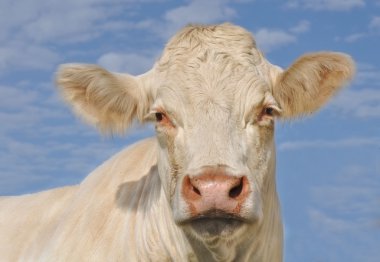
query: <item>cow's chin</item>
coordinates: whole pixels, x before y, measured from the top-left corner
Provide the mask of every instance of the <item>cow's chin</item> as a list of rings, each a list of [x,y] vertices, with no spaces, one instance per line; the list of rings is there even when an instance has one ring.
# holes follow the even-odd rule
[[[207,213],[190,218],[180,223],[185,228],[198,237],[205,239],[218,237],[225,238],[229,238],[238,233],[244,225],[248,223],[245,219],[239,216],[225,213],[216,210]]]

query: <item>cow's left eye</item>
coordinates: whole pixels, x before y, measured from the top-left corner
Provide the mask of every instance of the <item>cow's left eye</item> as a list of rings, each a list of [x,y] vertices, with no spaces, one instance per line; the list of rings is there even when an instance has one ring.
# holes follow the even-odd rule
[[[266,107],[264,110],[264,114],[270,116],[274,116],[275,111],[274,108],[270,107]]]

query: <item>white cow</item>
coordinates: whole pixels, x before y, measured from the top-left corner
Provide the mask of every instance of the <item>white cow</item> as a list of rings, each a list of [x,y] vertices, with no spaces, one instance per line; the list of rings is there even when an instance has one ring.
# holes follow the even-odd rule
[[[52,190],[31,195],[0,199],[0,261],[256,261],[273,262],[282,260],[283,237],[280,210],[275,181],[275,162],[274,125],[275,119],[291,119],[313,113],[328,101],[354,74],[354,64],[350,57],[342,53],[324,52],[303,55],[285,71],[269,63],[258,49],[252,35],[240,27],[229,24],[212,26],[188,26],[174,36],[167,45],[161,57],[150,71],[140,76],[111,73],[95,65],[72,64],[64,65],[58,70],[57,83],[64,97],[78,115],[99,128],[102,132],[123,133],[134,119],[155,122],[157,137],[137,143],[113,157],[90,174],[80,185]]]

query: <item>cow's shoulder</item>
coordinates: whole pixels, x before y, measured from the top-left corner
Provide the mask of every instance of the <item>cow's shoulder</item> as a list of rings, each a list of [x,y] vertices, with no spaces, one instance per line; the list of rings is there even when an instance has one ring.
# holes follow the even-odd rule
[[[129,214],[134,211],[126,203],[128,199],[134,199],[135,191],[148,181],[147,177],[153,177],[151,170],[156,164],[157,152],[157,143],[155,138],[143,140],[124,149],[112,157],[97,168],[81,183],[61,218],[60,223],[56,226],[49,239],[42,239],[36,259],[45,258],[50,261],[79,261],[84,257],[92,258],[96,260],[102,261],[103,256],[110,256],[115,257],[124,256],[127,238],[123,237],[117,242],[110,241],[109,236],[116,239],[126,226],[132,222],[128,220]],[[75,235],[71,232],[82,232]],[[99,249],[106,251],[99,253]]]
[[[81,188],[88,187],[93,190],[101,183],[104,187],[105,184],[116,184],[138,180],[147,174],[151,168],[153,166],[157,164],[157,142],[156,138],[147,138],[129,146],[113,156],[97,168],[84,180],[80,186]]]
[[[46,238],[51,234],[67,207],[71,202],[79,186],[68,186],[66,187],[52,189],[36,193],[19,196],[5,197],[0,198],[0,260],[9,261],[13,261],[18,260],[18,256],[25,247],[32,248],[35,246],[35,240]]]

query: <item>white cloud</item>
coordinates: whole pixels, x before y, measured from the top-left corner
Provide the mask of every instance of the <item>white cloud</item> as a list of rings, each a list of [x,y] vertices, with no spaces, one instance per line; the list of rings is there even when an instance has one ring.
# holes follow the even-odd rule
[[[128,30],[137,29],[144,29],[155,33],[162,39],[166,39],[187,23],[213,23],[232,19],[236,14],[235,10],[229,6],[231,0],[212,0],[208,1],[196,0],[189,1],[166,12],[160,18],[138,19],[130,19],[129,15],[134,16],[132,8],[142,3],[153,2],[162,2],[162,0],[129,0],[120,2],[119,0],[70,0],[66,1],[52,0],[48,4],[42,0],[31,1],[24,0],[16,1],[6,0],[0,2],[0,10],[7,10],[0,18],[0,68],[2,73],[11,71],[15,69],[35,69],[39,70],[51,68],[62,59],[57,51],[57,47],[89,41],[111,32],[116,36],[124,35]],[[111,59],[119,63],[116,58],[111,54],[101,59]]]
[[[282,151],[295,150],[303,150],[321,148],[325,148],[338,149],[342,148],[363,147],[380,147],[380,137],[374,137],[370,138],[366,137],[362,138],[359,137],[355,138],[349,138],[337,140],[322,140],[300,141],[290,141],[281,143],[277,148]]]
[[[363,0],[291,0],[287,2],[286,7],[291,8],[299,8],[310,9],[318,11],[324,10],[333,11],[346,11],[350,10],[354,8],[361,7],[365,6],[365,1]]]
[[[207,1],[197,0],[190,0],[188,3],[169,10],[159,19],[149,19],[144,22],[146,28],[152,31],[165,40],[174,34],[180,28],[190,23],[195,23],[205,24],[221,22],[230,20],[236,16],[236,10],[228,6],[232,1],[230,0],[211,0]],[[248,1],[234,1],[242,4]]]
[[[258,30],[255,34],[255,38],[258,43],[259,47],[265,52],[269,52],[273,50],[282,46],[287,45],[291,43],[295,43],[297,40],[296,36],[284,31],[275,29],[276,30],[265,29],[267,28],[263,28]]]
[[[303,20],[301,21],[295,26],[289,29],[290,32],[297,34],[306,32],[310,30],[310,22],[306,20]]]
[[[0,178],[2,182],[0,186],[0,190],[1,194],[6,194],[27,188],[33,188],[40,183],[46,183],[51,186],[59,184],[59,182],[66,181],[66,184],[77,182],[108,157],[117,151],[115,145],[105,142],[95,142],[87,144],[76,144],[67,142],[55,143],[52,140],[35,142],[24,142],[8,137],[1,141],[0,152]]]
[[[374,262],[378,260],[380,253],[378,248],[379,238],[377,232],[376,221],[374,217],[363,216],[362,214],[352,213],[344,215],[335,213],[337,211],[327,211],[317,208],[310,208],[308,213],[310,221],[311,230],[310,234],[313,234],[313,239],[319,239],[323,244],[318,247],[327,252],[320,252],[320,261],[368,261]],[[366,205],[365,201],[361,201],[361,205]],[[346,205],[352,205],[347,200]],[[326,203],[330,201],[330,199],[325,199]]]
[[[380,29],[380,16],[376,16],[372,18],[370,22],[369,27],[371,29]]]
[[[368,36],[368,34],[366,33],[355,33],[353,34],[352,34],[343,38],[343,42],[344,41],[348,43],[352,43],[357,41]]]
[[[14,135],[9,135],[0,137],[0,181],[0,195],[9,194],[13,194],[16,192],[34,191],[43,188],[60,186],[79,182],[105,160],[119,151],[127,144],[133,141],[149,136],[153,133],[151,129],[147,128],[144,129],[136,128],[130,131],[128,140],[118,139],[100,139],[100,137],[94,130],[90,131],[81,123],[70,122],[59,126],[63,132],[65,127],[70,133],[60,133],[53,130],[54,134],[46,135],[41,142],[39,133],[34,141],[29,138],[21,138]],[[42,124],[46,127],[55,127],[45,122]],[[34,130],[37,134],[41,129]]]
[[[16,110],[20,108],[20,106],[23,106],[31,103],[37,99],[38,94],[36,91],[30,90],[23,90],[20,88],[13,87],[7,86],[0,86],[0,110]]]
[[[148,56],[136,54],[126,54],[110,52],[103,55],[99,58],[97,63],[111,71],[118,72],[123,72],[135,75],[144,73],[149,70],[153,66],[154,62],[154,55],[148,55]]]
[[[36,41],[41,41],[43,42],[56,40],[58,36],[62,41],[66,37],[82,34],[93,26],[100,19],[105,18],[107,9],[103,12],[99,6],[103,1],[74,1],[70,0],[65,2],[54,0],[49,2],[38,0],[32,2],[25,0],[16,1],[7,0],[1,1],[0,10],[6,10],[2,15],[0,19],[0,26],[2,33],[6,38],[13,37],[22,38],[23,40]]]
[[[348,115],[353,116],[360,118],[367,118],[380,117],[380,90],[374,89],[370,89],[352,90],[350,89],[343,92],[328,106],[333,109],[337,110],[341,113]]]
[[[373,16],[368,26],[368,30],[363,30],[362,32],[358,33],[354,33],[345,37],[337,37],[338,42],[339,41],[342,40],[348,43],[353,43],[359,40],[369,37],[375,37],[379,36],[380,30],[380,16],[375,16],[374,18]]]
[[[54,0],[47,2],[43,0],[30,1],[26,0],[13,1],[11,0],[0,1],[0,8],[3,12],[0,18],[0,69],[2,73],[12,71],[16,69],[24,69],[45,70],[51,68],[62,59],[57,50],[64,45],[73,44],[89,41],[112,31],[127,30],[133,28],[134,24],[128,21],[127,10],[136,5],[142,2],[155,2],[160,0],[128,0],[120,2],[119,0],[72,0],[64,1]]]
[[[4,0],[0,2],[0,10],[4,11],[0,18],[0,31],[3,37],[0,39],[4,40],[4,36],[8,37],[13,36],[22,37],[31,40],[41,41],[42,42],[59,40],[64,41],[73,41],[69,38],[77,38],[81,39],[85,34],[96,34],[99,28],[100,22],[113,21],[119,15],[124,13],[129,9],[134,6],[141,3],[156,2],[161,2],[161,0],[126,0],[122,1],[118,0],[69,0],[65,1],[55,0],[50,0],[48,3],[43,0],[37,0],[33,1],[23,0],[16,1],[8,0]]]
[[[376,67],[372,65],[363,63],[358,63],[357,68],[357,73],[352,85],[353,88],[349,88],[344,90],[335,97],[328,106],[329,109],[337,111],[338,113],[352,117],[363,118],[380,118],[380,70]]]
[[[268,52],[272,51],[283,46],[291,44],[297,42],[297,38],[298,34],[304,33],[310,30],[310,22],[306,20],[302,20],[296,25],[290,28],[289,30],[275,29],[262,28],[256,31],[254,35],[257,42],[259,46],[263,51]]]
[[[353,261],[377,261],[380,253],[377,247],[379,236],[376,231],[377,229],[377,222],[380,217],[380,191],[378,190],[380,186],[380,174],[374,162],[368,159],[368,162],[361,165],[349,164],[336,172],[333,176],[328,176],[324,183],[312,187],[310,192],[311,200],[311,206],[308,212],[310,225],[311,225],[315,235],[325,241],[326,245],[332,247],[336,252],[343,256],[353,257]],[[351,252],[352,247],[356,249],[356,252]]]
[[[358,71],[353,83],[354,86],[359,86],[363,88],[357,90],[353,89],[348,89],[343,92],[333,101],[332,105],[344,106],[345,103],[348,106],[350,104],[358,109],[362,105],[375,105],[380,103],[380,92],[377,87],[380,87],[380,70],[376,67],[370,64],[358,63]]]
[[[44,188],[67,184],[76,183],[110,156],[116,152],[131,140],[102,139],[94,128],[86,126],[78,120],[74,121],[74,116],[58,97],[55,89],[51,83],[35,83],[21,82],[14,85],[0,86],[0,182],[0,195],[18,192],[28,192]],[[135,127],[129,133],[129,138],[135,140],[152,134],[152,130]]]
[[[32,69],[45,70],[51,68],[60,58],[58,54],[42,46],[41,46],[19,42],[12,42],[0,48],[0,72],[3,73],[7,71],[11,71],[13,69]]]
[[[318,204],[319,208],[323,208],[325,210],[337,212],[341,216],[355,214],[359,216],[372,218],[380,214],[379,204],[380,194],[377,189],[379,185],[376,182],[375,176],[372,180],[372,185],[363,186],[358,182],[347,185],[329,185],[314,187],[311,191],[313,201]]]
[[[320,210],[314,209],[310,209],[309,211],[309,215],[310,219],[312,222],[314,227],[317,228],[322,231],[329,234],[334,234],[346,232],[354,227],[354,223],[351,222],[343,219],[335,218],[329,216],[325,213]]]
[[[181,24],[183,25],[189,23],[209,23],[216,22],[220,20],[227,20],[231,18],[237,14],[234,9],[228,7],[228,1],[224,0],[211,0],[207,1],[197,0],[192,0],[188,5],[179,7],[168,11],[163,18],[170,23]]]

